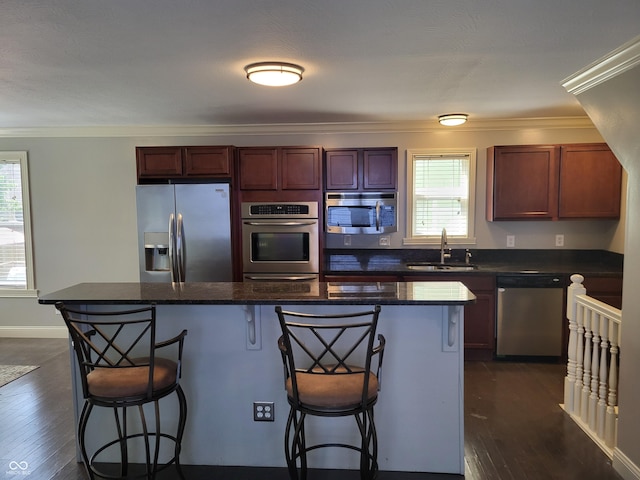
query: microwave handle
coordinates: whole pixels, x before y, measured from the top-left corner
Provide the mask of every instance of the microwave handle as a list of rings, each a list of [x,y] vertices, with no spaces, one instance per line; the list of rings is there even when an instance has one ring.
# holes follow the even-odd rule
[[[376,201],[376,230],[379,231],[380,231],[380,202],[378,201]]]

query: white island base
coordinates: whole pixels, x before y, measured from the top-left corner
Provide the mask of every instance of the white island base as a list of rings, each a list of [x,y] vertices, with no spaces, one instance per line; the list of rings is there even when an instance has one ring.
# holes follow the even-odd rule
[[[158,305],[157,339],[169,338],[185,328],[189,331],[185,342],[182,385],[188,401],[188,418],[182,446],[181,463],[185,465],[265,466],[286,467],[284,455],[284,431],[289,408],[284,388],[282,362],[276,342],[281,333],[273,306],[205,305]],[[379,470],[463,474],[463,407],[462,306],[406,306],[384,305],[381,312],[378,331],[386,337],[381,389],[375,413],[379,444]],[[324,441],[359,442],[354,418],[308,418],[307,422],[307,443],[314,443],[315,434]],[[353,452],[333,448],[310,453],[308,466],[316,468],[358,469],[359,457]],[[89,426],[91,443],[102,444],[114,420],[109,409],[95,408]],[[309,312],[339,312],[365,310],[364,306],[284,305],[285,309]],[[253,418],[253,403],[257,401],[274,402],[274,422],[256,422]],[[172,425],[175,410],[174,397],[170,396],[162,402],[163,429]],[[78,385],[78,406],[83,403]]]

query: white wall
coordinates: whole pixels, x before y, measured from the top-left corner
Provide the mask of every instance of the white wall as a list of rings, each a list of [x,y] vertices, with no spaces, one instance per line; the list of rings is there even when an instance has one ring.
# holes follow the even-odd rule
[[[551,128],[542,126],[504,127],[492,129],[468,127],[448,130],[439,127],[414,133],[327,133],[326,127],[305,130],[300,133],[253,134],[249,133],[201,136],[76,137],[0,138],[0,150],[28,150],[31,188],[36,286],[43,295],[80,282],[117,282],[138,280],[137,240],[135,197],[136,174],[135,145],[164,145],[231,144],[239,146],[258,145],[320,145],[328,147],[399,146],[399,187],[405,190],[405,150],[419,148],[476,147],[478,152],[476,232],[478,248],[503,248],[508,233],[516,235],[516,248],[554,248],[555,233],[565,233],[565,248],[623,250],[620,232],[624,230],[623,222],[612,221],[534,222],[486,222],[484,218],[485,200],[486,148],[492,145],[515,144],[600,142],[603,138],[591,124],[577,121],[571,127]],[[15,326],[62,327],[62,323],[52,307],[39,306],[35,298],[19,299],[0,298],[0,335],[10,334]],[[392,236],[392,247],[400,249],[405,225],[403,200],[398,232]],[[369,246],[376,236],[354,241],[354,246]],[[294,125],[289,132],[296,132]]]
[[[630,246],[640,245],[640,151],[637,126],[640,118],[640,65],[637,61],[635,68],[620,74],[578,95],[579,100],[615,153],[628,174],[627,218],[626,223],[626,244]],[[640,478],[640,444],[638,440],[640,421],[640,381],[638,381],[637,369],[640,364],[640,299],[637,294],[637,286],[640,282],[640,254],[635,248],[628,248],[625,253],[624,265],[623,302],[622,308],[623,312],[620,373],[618,450],[614,453],[614,466],[627,479]],[[635,51],[640,52],[640,37],[637,38]]]

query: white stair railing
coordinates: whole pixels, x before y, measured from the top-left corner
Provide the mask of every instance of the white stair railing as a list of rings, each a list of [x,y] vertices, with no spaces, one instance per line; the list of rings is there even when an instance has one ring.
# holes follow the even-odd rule
[[[616,445],[617,425],[618,362],[621,331],[621,310],[588,296],[585,288],[582,284],[584,276],[575,274],[570,277],[572,282],[567,291],[567,315],[569,322],[569,336],[567,374],[565,378],[564,399],[564,408],[585,432],[611,457],[613,450]]]

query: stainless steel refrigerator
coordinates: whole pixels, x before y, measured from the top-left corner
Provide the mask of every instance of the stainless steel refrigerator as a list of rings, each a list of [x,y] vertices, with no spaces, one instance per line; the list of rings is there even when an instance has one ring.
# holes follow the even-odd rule
[[[189,282],[232,281],[232,269],[230,227],[230,193],[228,184],[175,184],[173,185],[141,185],[136,187],[140,276],[140,282]]]

